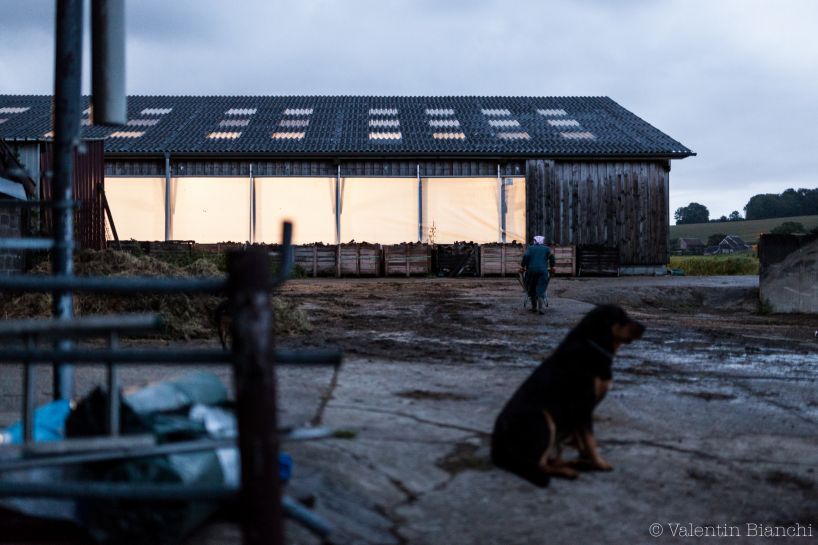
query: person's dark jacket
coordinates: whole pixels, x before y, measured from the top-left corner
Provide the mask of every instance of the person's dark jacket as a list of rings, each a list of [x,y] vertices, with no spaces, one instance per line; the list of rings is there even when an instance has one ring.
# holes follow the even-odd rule
[[[522,258],[522,265],[528,272],[548,274],[549,269],[555,266],[556,260],[553,252],[548,246],[542,245],[530,245]]]

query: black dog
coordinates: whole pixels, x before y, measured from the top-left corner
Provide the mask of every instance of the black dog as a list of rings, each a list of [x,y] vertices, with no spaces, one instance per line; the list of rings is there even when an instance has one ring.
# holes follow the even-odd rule
[[[491,452],[493,463],[539,486],[548,485],[549,476],[576,478],[578,469],[612,470],[612,466],[600,456],[592,428],[593,409],[601,400],[611,385],[613,356],[621,345],[639,339],[645,330],[644,326],[630,319],[622,309],[616,306],[606,305],[597,307],[586,315],[557,348],[523,383],[504,407],[496,421],[492,437]],[[580,453],[578,460],[564,463],[560,457],[560,445],[571,441]]]

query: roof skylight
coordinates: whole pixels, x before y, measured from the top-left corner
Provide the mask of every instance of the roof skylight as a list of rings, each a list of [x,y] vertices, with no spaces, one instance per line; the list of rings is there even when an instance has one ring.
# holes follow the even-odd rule
[[[368,111],[370,116],[394,116],[398,114],[398,108],[372,108]]]
[[[127,123],[128,126],[142,126],[140,127],[154,126],[159,123],[160,120],[157,118],[150,118],[148,119],[136,119],[128,120]]]
[[[299,140],[304,138],[306,132],[298,132],[292,131],[290,132],[284,131],[278,132],[272,132],[272,139],[282,139]]]
[[[257,108],[231,108],[225,112],[225,115],[248,116],[253,115],[257,112]]]
[[[436,132],[432,134],[433,138],[438,139],[448,139],[465,140],[465,133],[460,131],[458,132]]]
[[[309,124],[309,119],[282,119],[278,124],[279,126],[284,127],[307,127]]]
[[[579,127],[580,123],[574,119],[557,119],[555,120],[549,119],[548,122],[549,125],[557,127]]]
[[[108,136],[111,138],[138,138],[144,135],[144,131],[115,131]]]
[[[235,132],[221,132],[215,131],[208,134],[207,139],[227,139],[234,140],[239,138],[243,134],[239,131]]]
[[[489,124],[494,127],[519,127],[520,123],[515,119],[498,119],[496,120],[488,120]]]
[[[568,139],[595,139],[595,135],[593,133],[586,131],[574,131],[570,132],[560,132],[561,137]]]
[[[426,109],[426,114],[430,116],[449,116],[454,115],[454,109],[450,108],[438,108],[434,109]]]
[[[288,116],[297,116],[312,115],[314,108],[286,108],[283,113]]]
[[[5,114],[16,114],[23,113],[29,110],[31,107],[14,106],[9,107],[0,107],[0,113]]]
[[[429,119],[429,125],[433,127],[460,127],[460,122],[456,119]]]
[[[170,113],[172,110],[172,108],[146,108],[139,113],[142,115],[164,115]]]
[[[400,126],[400,121],[397,119],[369,119],[369,125],[375,127],[396,127]]]
[[[398,131],[399,132],[369,132],[369,140],[396,140],[402,138],[402,134]]]
[[[538,109],[537,112],[541,115],[548,117],[553,117],[566,116],[567,112],[563,109]]]
[[[251,119],[226,119],[219,122],[219,127],[245,127],[249,125]]]
[[[530,135],[527,132],[521,131],[519,132],[498,132],[496,136],[501,139],[506,140],[526,140],[530,139]]]
[[[511,112],[507,109],[482,109],[481,111],[483,115],[490,116],[510,116]]]

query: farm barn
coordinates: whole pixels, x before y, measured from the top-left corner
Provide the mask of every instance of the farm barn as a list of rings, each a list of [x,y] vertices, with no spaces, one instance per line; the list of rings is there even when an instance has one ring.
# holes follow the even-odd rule
[[[120,238],[142,240],[193,240],[202,244],[227,241],[267,243],[279,242],[281,220],[294,220],[296,244],[364,241],[377,243],[474,241],[480,243],[526,241],[540,232],[556,244],[606,248],[618,255],[622,269],[645,270],[668,262],[668,201],[670,162],[695,153],[607,97],[493,97],[257,96],[214,97],[130,96],[128,126],[114,128],[93,126],[85,109],[83,138],[105,140],[105,191]],[[17,148],[20,157],[32,156],[51,135],[51,96],[1,96],[0,101],[0,137]]]

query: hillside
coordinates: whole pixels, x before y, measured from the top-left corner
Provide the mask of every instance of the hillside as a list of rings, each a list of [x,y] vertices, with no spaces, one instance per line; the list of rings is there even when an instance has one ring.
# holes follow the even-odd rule
[[[809,216],[802,216],[745,221],[704,223],[698,224],[670,225],[670,238],[699,238],[706,242],[708,237],[712,234],[722,233],[728,235],[738,235],[749,244],[756,243],[760,234],[766,233],[784,222],[790,221],[802,223],[807,230],[818,226],[818,214]]]

